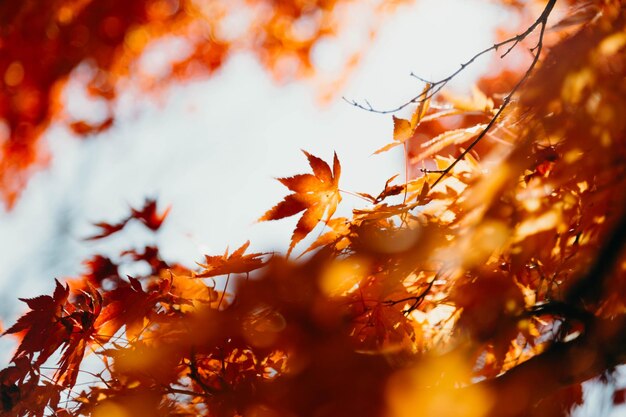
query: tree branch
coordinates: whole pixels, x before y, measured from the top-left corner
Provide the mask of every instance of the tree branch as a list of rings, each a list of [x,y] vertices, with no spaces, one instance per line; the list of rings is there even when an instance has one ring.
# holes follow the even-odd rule
[[[382,114],[393,113],[403,109],[409,105],[415,103],[423,102],[431,98],[445,87],[445,85],[481,56],[509,44],[509,48],[501,57],[506,56],[519,43],[540,27],[539,38],[536,45],[531,49],[533,59],[526,72],[504,99],[502,104],[486,126],[462,153],[446,168],[442,171],[440,175],[430,187],[432,189],[445,178],[452,170],[487,134],[510,103],[514,94],[529,77],[539,60],[543,47],[543,39],[548,19],[556,3],[556,0],[549,0],[541,14],[524,32],[493,45],[477,53],[467,61],[461,64],[460,68],[448,76],[436,82],[430,82],[412,74],[415,77],[431,85],[430,87],[394,109],[381,111],[373,108],[369,102],[365,100],[366,106],[353,100],[342,99],[350,104],[364,110]]]
[[[465,69],[476,61],[480,57],[492,51],[496,51],[505,45],[512,44],[501,57],[505,57],[513,48],[532,33],[538,26],[542,26],[542,36],[544,31],[547,20],[557,0],[549,0],[546,5],[543,11],[536,21],[523,32],[482,50],[460,65],[458,69],[446,77],[436,81],[429,81],[412,73],[411,76],[417,79],[432,86],[395,108],[387,110],[376,110],[366,99],[364,104],[342,97],[344,101],[363,110],[381,114],[395,113],[413,104],[428,100],[444,88],[448,83]]]
[[[595,316],[591,313],[577,306],[564,302],[553,300],[548,302],[535,304],[534,306],[523,313],[520,318],[525,318],[546,315],[562,317],[567,320],[577,320],[586,325],[590,323],[594,320]]]
[[[616,320],[596,318],[586,333],[570,342],[553,344],[548,349],[496,378],[480,382],[474,385],[485,389],[492,394],[494,402],[489,415],[503,417],[524,416],[540,400],[567,386],[586,381],[625,361],[626,357],[626,327],[623,319]]]
[[[623,316],[613,319],[606,319],[594,316],[583,308],[588,304],[597,303],[604,293],[607,279],[615,268],[626,244],[626,213],[623,213],[600,250],[593,265],[588,271],[570,290],[563,301],[556,301],[541,305],[526,313],[531,315],[544,314],[563,315],[564,317],[581,320],[585,325],[585,333],[570,342],[556,342],[541,353],[496,378],[477,383],[492,392],[495,403],[490,415],[497,416],[510,416],[525,415],[525,411],[542,399],[564,387],[585,381],[600,374],[613,367],[626,362],[626,320]],[[519,408],[511,407],[511,404],[519,404]]]
[[[540,17],[535,22],[524,34],[524,38],[533,31],[540,24],[540,31],[539,38],[535,46],[532,50],[534,55],[531,63],[524,75],[507,95],[504,99],[500,107],[487,125],[475,139],[470,144],[440,175],[431,186],[431,190],[462,160],[486,135],[496,122],[505,109],[510,103],[513,96],[521,86],[529,77],[539,60],[543,47],[543,39],[548,18],[557,0],[550,0]],[[519,39],[514,42],[519,42]],[[505,55],[509,52],[508,50]]]
[[[606,239],[596,258],[594,263],[586,274],[573,285],[565,297],[565,303],[581,305],[597,303],[600,299],[605,289],[606,280],[614,269],[619,257],[622,253],[626,244],[626,213],[623,213],[621,217],[618,221],[612,228],[610,234]]]

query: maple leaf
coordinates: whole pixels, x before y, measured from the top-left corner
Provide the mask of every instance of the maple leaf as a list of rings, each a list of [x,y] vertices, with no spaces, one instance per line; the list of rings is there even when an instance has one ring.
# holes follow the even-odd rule
[[[413,113],[410,121],[392,116],[394,127],[393,140],[395,141],[386,145],[374,152],[374,154],[385,152],[397,146],[402,145],[413,136],[418,126],[430,108],[430,98],[425,98],[426,99],[421,100],[419,104]],[[427,97],[430,89],[431,85],[427,83],[421,95]]]
[[[477,86],[472,86],[471,97],[468,98],[464,97],[458,97],[451,93],[446,91],[442,92],[443,99],[453,105],[454,108],[463,112],[482,112],[489,114],[493,112],[494,107],[494,103],[492,99],[486,96],[484,92],[480,90]]]
[[[161,213],[157,213],[157,204],[155,199],[146,199],[144,206],[141,210],[131,209],[131,218],[133,218],[141,221],[145,226],[154,231],[158,230],[171,210],[171,206],[167,208]]]
[[[276,220],[291,216],[304,211],[297,224],[292,236],[287,256],[291,253],[296,244],[306,237],[321,220],[328,222],[334,213],[338,204],[341,200],[338,187],[338,183],[341,172],[340,164],[336,152],[334,155],[332,172],[328,164],[321,159],[303,150],[314,174],[301,174],[285,178],[277,178],[281,183],[294,193],[286,196],[283,200],[264,214],[258,221]]]
[[[332,229],[318,237],[309,247],[309,248],[300,255],[301,256],[318,248],[329,245],[333,245],[336,250],[343,250],[350,242],[348,238],[350,231],[350,223],[346,217],[338,217],[330,220],[327,225]]]
[[[65,387],[46,381],[41,385],[37,384],[37,379],[32,379],[20,387],[2,392],[2,405],[4,411],[11,411],[6,414],[2,413],[1,415],[36,417],[41,417],[50,415],[49,410],[56,410],[53,415],[61,417],[62,414],[56,412],[61,396],[61,392]]]
[[[73,312],[68,316],[63,318],[62,321],[66,327],[71,329],[69,340],[63,350],[62,355],[59,361],[59,367],[55,375],[57,382],[65,385],[71,388],[75,385],[81,362],[85,354],[85,350],[95,331],[94,323],[101,311],[103,299],[100,293],[92,286],[88,284],[88,291],[80,291],[82,297],[85,301],[81,304],[81,308]]]
[[[478,124],[471,127],[451,130],[445,132],[437,136],[422,144],[421,147],[426,149],[417,156],[412,158],[410,162],[413,163],[432,156],[446,147],[452,145],[459,145],[472,139],[481,134],[487,126],[487,124]]]
[[[70,286],[70,289],[74,292],[88,289],[92,286],[96,288],[102,288],[104,282],[116,286],[121,280],[118,270],[118,265],[109,258],[102,255],[97,254],[83,262],[83,265],[87,267],[87,270],[79,277],[70,279],[66,279],[66,283]]]
[[[113,224],[102,222],[96,223],[93,225],[101,229],[100,233],[85,238],[85,240],[97,240],[102,238],[107,237],[123,229],[128,221],[127,219],[126,219],[119,223]]]
[[[144,291],[140,282],[136,279],[132,277],[128,277],[129,282],[119,286],[113,290],[106,293],[105,301],[106,305],[97,319],[94,325],[99,330],[98,338],[105,341],[114,335],[121,327],[125,325],[127,338],[132,339],[136,338],[142,331],[147,318],[161,299],[163,295],[169,292],[169,281],[161,281],[159,287],[148,291]]]
[[[121,253],[122,256],[128,256],[135,261],[145,261],[152,269],[154,275],[158,274],[158,271],[162,269],[167,269],[169,265],[162,259],[159,251],[158,247],[154,246],[145,246],[142,252],[135,249],[128,250]]]
[[[101,229],[100,233],[86,238],[85,240],[97,240],[111,235],[123,229],[129,221],[135,219],[140,221],[147,227],[153,231],[157,231],[161,226],[170,211],[171,207],[168,207],[163,213],[157,213],[156,199],[146,199],[143,207],[139,210],[131,207],[131,214],[119,222],[114,224],[104,222],[96,223],[95,226]]]
[[[427,174],[423,176],[411,181],[407,183],[406,188],[407,192],[412,194],[408,195],[408,200],[415,200],[417,205],[423,205],[429,202],[431,200],[427,197],[430,191],[430,185],[428,181],[429,175]]]
[[[411,325],[403,313],[404,303],[389,302],[388,300],[411,300],[412,294],[399,282],[394,283],[386,281],[383,285],[382,281],[369,278],[365,278],[359,284],[359,290],[347,295],[346,299],[354,302],[348,303],[350,312],[353,317],[351,335],[359,345],[359,351],[363,353],[384,352],[390,352],[407,346],[416,342],[416,332],[418,328]]]
[[[184,313],[192,310],[201,304],[210,304],[218,300],[218,293],[211,287],[206,285],[203,280],[195,279],[198,276],[180,267],[174,270],[169,270],[170,275],[171,287],[168,295],[172,296],[170,302],[172,306],[178,305],[174,308]]]
[[[44,295],[31,299],[22,299],[31,309],[3,334],[24,333],[22,341],[12,360],[15,364],[24,358],[38,352],[39,356],[33,365],[40,366],[58,349],[62,347],[58,370],[55,375],[56,380],[71,388],[75,384],[80,364],[84,355],[85,349],[94,331],[93,325],[101,310],[102,298],[98,291],[88,284],[89,292],[79,290],[79,297],[84,298],[85,302],[73,304],[67,302],[70,292],[68,284],[64,287],[56,280],[56,286],[53,296]]]
[[[392,181],[399,175],[395,175],[388,179],[385,184],[384,189],[373,201],[374,204],[378,204],[387,198],[387,197],[397,195],[401,193],[406,189],[405,185],[391,185]]]
[[[87,281],[97,286],[101,285],[102,281],[108,278],[113,279],[118,279],[119,276],[118,271],[118,267],[110,258],[100,255],[96,255],[82,263],[88,268],[88,272],[84,274]]]
[[[1,335],[23,333],[23,337],[11,361],[13,361],[25,355],[30,355],[38,352],[39,355],[35,364],[38,366],[42,364],[66,341],[69,334],[68,329],[60,322],[61,313],[69,295],[69,286],[63,286],[55,279],[56,285],[53,296],[43,295],[29,299],[19,298],[26,303],[31,310],[18,319],[19,320]]]
[[[402,215],[408,211],[407,207],[403,204],[390,205],[386,203],[381,203],[369,209],[357,209],[353,210],[354,220],[361,222],[368,222],[391,218],[392,217]]]
[[[104,132],[112,126],[114,121],[113,118],[110,117],[99,123],[95,124],[89,123],[85,121],[78,121],[74,122],[69,125],[70,129],[77,135],[85,136]]]
[[[205,264],[198,264],[206,270],[195,276],[200,277],[212,277],[222,275],[226,275],[234,273],[247,273],[260,268],[266,264],[262,258],[266,253],[255,253],[243,255],[250,244],[249,240],[229,256],[227,248],[224,254],[220,256],[213,256],[205,255]]]

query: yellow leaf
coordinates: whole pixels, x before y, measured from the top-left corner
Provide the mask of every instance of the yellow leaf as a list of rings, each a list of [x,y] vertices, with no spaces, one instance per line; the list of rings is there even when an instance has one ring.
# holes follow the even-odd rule
[[[468,141],[479,135],[486,127],[486,124],[478,124],[469,128],[451,130],[443,133],[422,144],[421,147],[426,149],[416,157],[412,158],[411,162],[418,161],[431,156],[442,150],[444,148],[450,145],[458,145]]]
[[[401,145],[401,143],[399,142],[392,142],[382,147],[373,153],[375,154],[379,154],[387,151],[397,146]]]
[[[421,94],[422,99],[420,103],[414,112],[412,116],[410,124],[413,130],[413,132],[422,120],[428,111],[430,107],[430,97],[426,99],[432,86],[431,84],[426,84]]]
[[[626,45],[626,33],[620,32],[611,35],[602,40],[598,47],[601,53],[607,56],[613,55]]]
[[[394,125],[394,132],[393,136],[394,142],[386,145],[374,152],[375,155],[389,150],[399,145],[404,143],[413,136],[417,127],[428,110],[430,103],[430,98],[424,99],[428,94],[431,85],[427,84],[421,94],[422,99],[413,113],[410,121],[393,116],[392,117]]]
[[[518,242],[529,236],[556,228],[560,223],[562,219],[561,213],[556,210],[551,210],[537,217],[530,218],[520,223],[517,227],[515,234],[514,241]]]
[[[402,143],[411,138],[413,134],[413,128],[408,120],[403,119],[392,116],[394,124],[394,140]]]
[[[489,98],[477,87],[473,85],[471,97],[468,98],[455,96],[447,92],[443,92],[442,94],[445,100],[452,104],[454,108],[463,112],[483,112],[487,113],[492,111],[494,106],[493,100]]]

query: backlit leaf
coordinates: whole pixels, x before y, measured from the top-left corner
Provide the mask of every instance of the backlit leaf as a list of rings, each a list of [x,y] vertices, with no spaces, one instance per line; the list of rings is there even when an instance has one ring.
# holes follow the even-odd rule
[[[284,200],[265,213],[258,221],[276,220],[294,215],[304,211],[297,224],[292,236],[288,254],[292,251],[296,244],[310,233],[320,221],[328,222],[334,213],[341,198],[338,187],[338,183],[341,172],[341,167],[336,154],[334,154],[332,172],[329,165],[321,159],[303,151],[308,160],[314,175],[304,174],[278,179],[285,186],[295,193],[285,196]]]
[[[239,248],[229,255],[228,248],[222,256],[213,256],[205,255],[205,263],[198,264],[205,270],[195,275],[198,277],[212,277],[222,275],[248,273],[260,268],[266,264],[262,257],[266,255],[265,253],[255,253],[243,255],[250,244],[249,240]]]

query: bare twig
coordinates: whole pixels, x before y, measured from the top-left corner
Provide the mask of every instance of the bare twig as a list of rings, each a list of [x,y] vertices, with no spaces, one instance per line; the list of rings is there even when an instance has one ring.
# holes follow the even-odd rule
[[[542,38],[548,18],[557,0],[549,0],[542,13],[533,24],[528,27],[525,31],[493,45],[477,53],[468,60],[461,64],[459,68],[448,76],[437,81],[429,81],[413,73],[409,74],[413,77],[427,84],[431,84],[431,87],[423,91],[402,104],[392,109],[384,110],[377,110],[370,104],[368,100],[363,100],[365,104],[362,104],[355,100],[350,100],[345,97],[342,97],[344,101],[354,106],[364,110],[382,114],[394,113],[403,109],[412,104],[418,103],[429,99],[439,92],[449,82],[465,69],[476,61],[480,57],[490,52],[495,51],[504,46],[511,44],[507,51],[500,57],[505,57],[513,48],[532,33],[537,27],[541,26],[542,31],[541,38]]]
[[[430,291],[434,283],[438,278],[439,275],[437,273],[428,283],[423,291],[418,295],[396,300],[386,300],[381,303],[387,306],[391,306],[409,301],[414,301],[410,307],[403,311],[404,315],[409,314],[417,308],[423,301]]]
[[[533,55],[533,59],[526,72],[518,82],[504,98],[503,102],[488,124],[463,152],[459,155],[451,165],[441,171],[440,175],[431,186],[433,188],[470,152],[487,134],[497,121],[511,101],[513,96],[524,82],[528,79],[539,60],[543,47],[543,39],[548,19],[555,5],[557,0],[549,0],[540,16],[523,32],[491,46],[477,53],[467,61],[461,64],[459,68],[448,76],[433,83],[414,74],[410,75],[432,86],[395,108],[388,110],[376,110],[366,99],[363,105],[353,100],[343,99],[350,104],[364,110],[382,114],[394,113],[414,103],[423,102],[431,98],[440,91],[450,81],[481,56],[492,51],[496,51],[503,46],[509,45],[508,49],[500,56],[504,58],[512,49],[534,32],[536,28],[540,28],[539,38],[536,45],[530,50]]]
[[[524,33],[524,37],[531,33],[539,25],[540,31],[537,43],[532,49],[533,53],[533,59],[526,72],[518,82],[503,100],[503,102],[498,110],[487,125],[481,132],[470,144],[440,175],[431,186],[431,189],[435,187],[466,155],[481,141],[496,122],[505,109],[510,103],[513,96],[521,86],[529,77],[539,60],[541,52],[543,48],[543,39],[548,18],[557,0],[550,0],[540,17]]]

